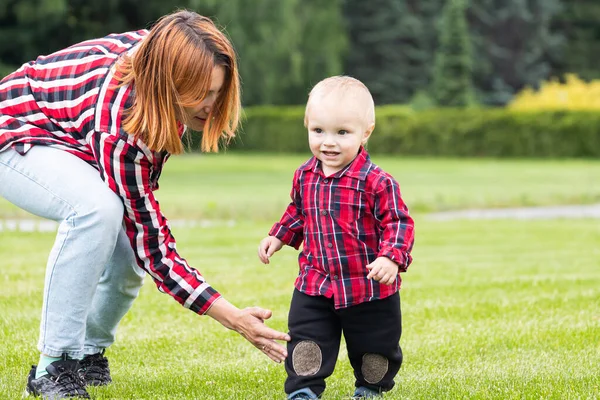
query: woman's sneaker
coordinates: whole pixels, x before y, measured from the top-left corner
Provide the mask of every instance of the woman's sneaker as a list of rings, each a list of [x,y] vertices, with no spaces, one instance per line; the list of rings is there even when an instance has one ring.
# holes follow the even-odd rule
[[[86,355],[79,363],[79,367],[78,371],[80,378],[84,381],[86,385],[98,386],[107,385],[112,382],[108,361],[106,357],[104,357],[104,350],[103,352],[91,355]]]
[[[78,360],[67,359],[64,356],[63,359],[53,362],[46,368],[47,374],[35,379],[37,366],[33,365],[28,377],[26,391],[26,395],[40,396],[45,400],[56,400],[70,398],[83,398],[90,399],[89,395],[85,389],[85,385],[77,373],[78,365]]]

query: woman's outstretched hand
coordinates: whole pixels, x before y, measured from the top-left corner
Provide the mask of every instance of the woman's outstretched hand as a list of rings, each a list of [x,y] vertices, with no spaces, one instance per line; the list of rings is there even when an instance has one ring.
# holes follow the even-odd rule
[[[219,322],[224,326],[237,332],[256,347],[262,351],[270,358],[274,361],[279,363],[285,360],[287,353],[286,347],[277,342],[277,340],[290,341],[289,335],[275,330],[268,327],[264,324],[265,320],[271,317],[272,311],[257,307],[249,307],[241,310],[236,307],[223,298],[215,302],[209,310],[207,314]]]

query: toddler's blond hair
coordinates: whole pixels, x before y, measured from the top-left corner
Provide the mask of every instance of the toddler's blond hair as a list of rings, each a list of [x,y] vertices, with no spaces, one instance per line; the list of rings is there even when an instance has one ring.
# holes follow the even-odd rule
[[[308,114],[311,104],[311,100],[318,98],[323,98],[331,94],[339,96],[353,96],[356,101],[364,102],[365,108],[365,117],[369,125],[375,123],[375,107],[373,98],[368,88],[359,80],[349,76],[341,75],[326,78],[317,83],[312,89],[309,94],[305,111],[304,124],[308,126]]]

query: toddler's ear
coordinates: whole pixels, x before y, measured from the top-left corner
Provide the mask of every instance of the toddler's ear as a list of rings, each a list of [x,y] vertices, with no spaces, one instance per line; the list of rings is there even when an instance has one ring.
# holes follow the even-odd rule
[[[363,135],[362,142],[363,145],[367,142],[369,138],[375,127],[375,123],[372,123],[365,131]]]

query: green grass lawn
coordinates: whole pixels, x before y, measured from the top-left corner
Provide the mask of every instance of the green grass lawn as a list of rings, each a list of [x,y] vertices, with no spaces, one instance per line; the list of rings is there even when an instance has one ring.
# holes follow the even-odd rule
[[[589,203],[600,202],[600,161],[560,160],[534,160],[450,159],[418,158],[410,159],[373,156],[373,160],[390,173],[399,181],[405,199],[413,212],[424,212],[483,207],[499,207]],[[172,157],[168,162],[161,178],[161,201],[174,215],[193,216],[208,218],[244,218],[248,219],[279,218],[283,208],[290,200],[289,196],[294,169],[307,159],[308,155],[249,155],[227,154],[220,155]]]
[[[401,342],[405,358],[395,389],[385,397],[397,399],[600,399],[600,225],[598,220],[565,220],[531,221],[497,220],[436,222],[425,219],[424,211],[477,207],[583,203],[600,202],[600,162],[593,161],[392,159],[373,157],[400,181],[406,201],[415,213],[417,238],[413,265],[403,277],[402,302],[404,331]],[[293,170],[305,156],[246,156],[229,154],[216,156],[174,157],[166,164],[158,197],[169,218],[234,219],[236,223],[192,228],[173,227],[181,254],[233,303],[239,306],[261,305],[275,311],[269,325],[285,332],[288,306],[297,269],[297,252],[286,247],[265,267],[255,256],[257,244],[287,204]],[[196,316],[162,293],[148,280],[137,302],[121,324],[116,344],[108,351],[114,382],[110,387],[89,389],[94,399],[283,399],[284,366],[273,363],[239,336],[209,318]],[[52,233],[0,232],[0,372],[0,399],[20,399],[30,365],[37,361],[37,341],[45,261],[53,241]],[[353,392],[353,376],[343,348],[323,399],[343,399]],[[0,204],[0,218],[26,216],[4,202]]]
[[[600,397],[600,228],[597,221],[538,221],[432,222],[417,219],[418,232],[414,263],[405,275],[402,295],[404,332],[401,342],[406,357],[395,388],[387,398],[408,399],[588,399]],[[285,375],[282,365],[274,364],[235,333],[228,331],[209,318],[196,316],[156,289],[150,280],[119,329],[117,343],[108,351],[115,384],[105,388],[89,390],[96,399],[282,399]],[[256,245],[270,226],[266,223],[243,223],[205,228],[175,229],[180,250],[229,300],[240,306],[260,305],[271,308],[275,314],[269,325],[280,330],[286,330],[286,314],[296,270],[296,251],[288,248],[277,254],[269,266],[261,265],[255,255]],[[36,346],[45,260],[53,239],[52,234],[11,232],[0,239],[0,252],[3,256],[0,325],[0,399],[19,398],[30,364],[37,360]],[[324,399],[340,399],[352,392],[353,378],[343,348],[334,375],[330,378]]]
[[[400,183],[404,198],[413,212],[423,212],[484,207],[501,207],[589,203],[600,202],[600,161],[588,160],[511,160],[477,159],[396,158],[373,156],[373,160],[393,175]],[[230,153],[214,155],[191,155],[171,157],[164,169],[160,182],[161,188],[157,193],[163,207],[167,210],[169,218],[185,218],[270,220],[278,217],[289,200],[293,172],[309,155],[278,155],[236,154]],[[0,198],[0,217],[22,217],[27,215]]]

